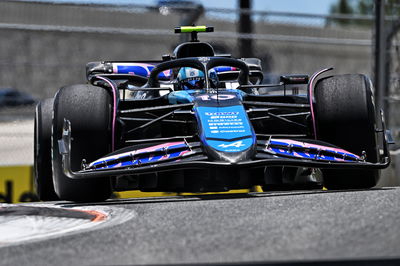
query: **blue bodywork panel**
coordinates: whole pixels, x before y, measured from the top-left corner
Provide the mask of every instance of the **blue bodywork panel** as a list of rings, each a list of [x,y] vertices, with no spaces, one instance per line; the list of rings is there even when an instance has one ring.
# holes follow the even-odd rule
[[[116,74],[130,74],[144,77],[148,77],[150,76],[150,72],[154,69],[155,65],[146,63],[114,63],[112,64],[113,68],[113,73]],[[171,75],[171,70],[167,70],[162,72],[158,75],[160,80],[169,80]]]
[[[218,93],[202,90],[184,90],[171,92],[168,96],[169,104],[178,104],[194,102],[195,104],[194,111],[199,123],[200,135],[203,145],[209,146],[216,151],[225,152],[240,152],[248,149],[256,143],[255,135],[245,110],[241,102],[245,94],[243,91],[235,89],[220,89]],[[234,104],[225,104],[230,101]]]
[[[234,105],[236,106],[220,107],[206,107],[200,106],[195,108],[195,111],[203,131],[199,133],[204,145],[209,146],[216,150],[224,152],[240,152],[249,149],[255,142],[254,132],[251,125],[244,108],[242,105]]]

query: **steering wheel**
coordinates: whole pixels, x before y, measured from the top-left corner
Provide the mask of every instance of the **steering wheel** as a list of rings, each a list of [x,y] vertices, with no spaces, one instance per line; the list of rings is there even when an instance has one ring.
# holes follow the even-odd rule
[[[150,73],[147,83],[142,87],[152,88],[156,88],[160,87],[158,76],[160,72],[173,68],[186,67],[190,67],[195,68],[206,73],[210,69],[217,66],[227,66],[236,67],[240,69],[238,80],[240,85],[249,85],[249,67],[243,61],[231,58],[219,57],[195,57],[193,58],[184,58],[163,62],[156,66]],[[205,79],[208,80],[208,77]]]

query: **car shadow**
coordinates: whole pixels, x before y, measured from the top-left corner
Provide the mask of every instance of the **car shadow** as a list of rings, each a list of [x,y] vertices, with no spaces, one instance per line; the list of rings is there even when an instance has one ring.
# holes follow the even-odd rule
[[[353,193],[365,191],[382,191],[399,189],[394,187],[386,187],[384,188],[360,189],[338,190],[324,190],[320,189],[308,190],[294,190],[289,191],[285,190],[275,191],[255,192],[245,193],[220,194],[192,195],[175,196],[153,197],[132,198],[116,199],[112,199],[102,202],[81,203],[65,202],[57,202],[55,205],[66,208],[70,207],[87,206],[111,206],[141,204],[155,204],[177,202],[196,201],[219,200],[259,198],[262,197],[276,197],[297,196],[317,194]]]

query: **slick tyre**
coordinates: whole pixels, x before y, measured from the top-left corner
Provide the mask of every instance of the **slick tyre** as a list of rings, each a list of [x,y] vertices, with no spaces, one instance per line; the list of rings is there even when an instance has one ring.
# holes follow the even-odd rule
[[[52,99],[46,99],[38,103],[35,110],[34,129],[34,180],[36,191],[40,200],[46,201],[59,200],[54,190],[52,175],[51,150],[51,140],[52,120],[53,104],[54,100]]]
[[[52,135],[53,177],[55,190],[60,199],[78,202],[85,202],[102,201],[110,197],[112,191],[110,178],[70,179],[64,173],[62,167],[62,157],[59,151],[58,140],[61,139],[64,119],[71,121],[71,167],[73,171],[77,171],[81,169],[82,158],[90,162],[103,156],[110,152],[111,132],[110,134],[111,122],[111,97],[108,91],[102,88],[89,85],[75,85],[61,88],[56,95],[54,102],[53,133]]]
[[[317,129],[317,138],[359,155],[365,150],[368,162],[377,162],[379,157],[378,152],[379,149],[377,145],[375,108],[373,102],[372,84],[369,78],[364,75],[358,74],[349,74],[327,77],[318,81],[315,88],[315,109]],[[329,189],[362,189],[374,187],[377,183],[380,175],[379,170],[362,170],[358,169],[344,170],[339,170],[323,169],[324,186]]]

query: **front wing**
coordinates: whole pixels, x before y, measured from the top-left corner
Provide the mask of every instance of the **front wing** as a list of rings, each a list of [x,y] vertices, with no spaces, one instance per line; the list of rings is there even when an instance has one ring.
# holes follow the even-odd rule
[[[259,140],[257,143],[257,154],[254,159],[235,163],[223,162],[209,161],[207,156],[203,153],[199,142],[189,142],[185,139],[175,142],[171,142],[136,151],[122,153],[117,156],[110,156],[102,158],[88,165],[84,165],[83,169],[79,171],[73,171],[71,168],[71,126],[69,121],[65,119],[62,138],[59,142],[60,152],[62,156],[63,171],[69,178],[76,179],[96,178],[100,177],[121,176],[187,169],[232,168],[238,169],[251,168],[256,168],[268,166],[284,166],[318,168],[357,169],[382,169],[387,167],[390,163],[390,158],[386,138],[383,138],[383,154],[381,154],[379,162],[375,163],[367,162],[365,158],[350,153],[340,149],[285,139],[277,139]]]

